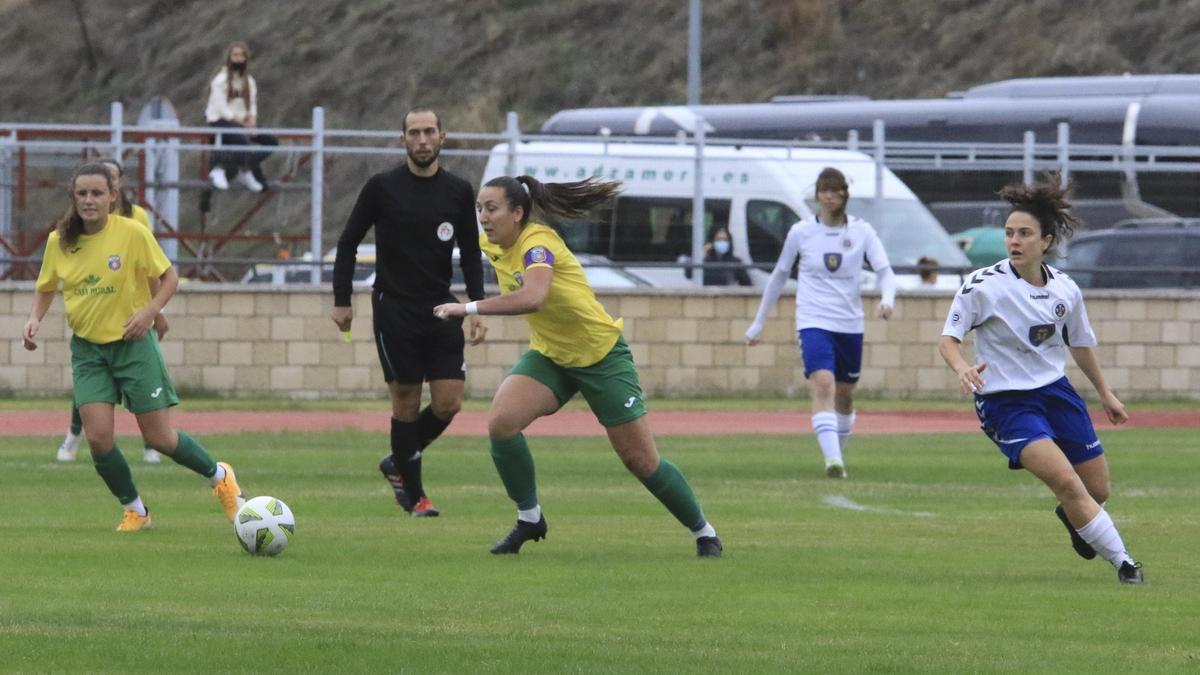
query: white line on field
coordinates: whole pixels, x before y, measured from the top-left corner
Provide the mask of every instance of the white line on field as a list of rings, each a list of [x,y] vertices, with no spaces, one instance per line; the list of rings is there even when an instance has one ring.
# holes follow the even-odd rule
[[[823,498],[822,500],[826,505],[838,508],[861,512],[869,512],[907,515],[919,517],[934,517],[936,514],[929,512],[912,512],[895,509],[887,507],[879,507],[862,505],[842,495],[831,495]]]

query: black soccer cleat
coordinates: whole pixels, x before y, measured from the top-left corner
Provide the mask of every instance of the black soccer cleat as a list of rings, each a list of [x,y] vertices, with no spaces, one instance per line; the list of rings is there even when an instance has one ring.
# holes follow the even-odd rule
[[[1144,580],[1141,563],[1136,562],[1131,563],[1127,561],[1122,563],[1121,567],[1117,571],[1119,582],[1123,584],[1139,585],[1144,583]]]
[[[403,479],[396,468],[391,455],[387,455],[381,460],[378,466],[379,471],[392,487],[396,503],[408,513],[413,513],[413,503],[404,485]]]
[[[1055,513],[1067,529],[1070,536],[1072,546],[1077,554],[1086,560],[1091,560],[1095,558],[1097,554],[1093,547],[1083,539],[1072,525],[1065,513],[1064,507],[1060,504],[1055,507]]]
[[[530,540],[537,541],[545,538],[549,528],[543,515],[536,524],[518,520],[516,525],[508,535],[494,545],[489,551],[493,554],[517,554],[524,543]]]
[[[723,551],[723,546],[719,537],[715,536],[709,537],[700,537],[696,539],[696,551],[698,557],[721,558]]]

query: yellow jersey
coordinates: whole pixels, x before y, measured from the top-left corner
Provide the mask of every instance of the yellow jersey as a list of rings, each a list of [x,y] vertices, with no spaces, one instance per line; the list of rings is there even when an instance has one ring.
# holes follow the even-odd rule
[[[147,212],[140,206],[136,204],[131,204],[131,214],[127,217],[143,225],[147,230],[152,232],[152,227]]]
[[[480,234],[480,247],[488,256],[496,272],[502,295],[518,290],[523,284],[525,270],[541,267],[553,270],[553,277],[545,303],[538,311],[524,315],[531,329],[530,348],[539,352],[560,366],[575,368],[591,366],[603,359],[615,345],[623,330],[623,321],[610,316],[596,298],[581,265],[556,232],[543,224],[529,223],[524,228],[513,247],[505,249],[488,242],[485,235]]]
[[[148,229],[132,219],[110,214],[104,228],[92,235],[81,235],[73,248],[65,250],[60,246],[58,232],[52,232],[48,238],[36,286],[38,291],[52,292],[62,287],[68,323],[75,335],[94,343],[105,344],[121,340],[125,330],[123,323],[150,301],[147,279],[161,277],[172,265]]]

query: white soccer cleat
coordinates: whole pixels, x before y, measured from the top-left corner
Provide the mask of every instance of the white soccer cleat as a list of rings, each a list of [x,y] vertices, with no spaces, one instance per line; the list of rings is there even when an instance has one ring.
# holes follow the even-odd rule
[[[76,435],[68,432],[62,443],[57,450],[56,459],[61,462],[70,462],[75,461],[78,447],[82,439],[82,435]]]
[[[827,477],[833,479],[843,479],[848,477],[848,474],[844,465],[841,461],[835,460],[827,460],[825,464],[825,472]]]
[[[161,454],[155,450],[147,447],[144,451],[143,460],[146,463],[156,464],[161,463]]]
[[[238,173],[236,180],[252,192],[262,192],[264,189],[263,185],[255,178],[251,172],[243,170]]]
[[[225,170],[221,167],[215,167],[208,173],[209,180],[216,189],[223,190],[228,190],[229,185]]]

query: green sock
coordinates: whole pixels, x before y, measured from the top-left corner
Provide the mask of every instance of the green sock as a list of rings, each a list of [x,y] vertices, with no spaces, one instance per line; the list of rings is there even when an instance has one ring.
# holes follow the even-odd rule
[[[699,504],[694,494],[682,473],[669,461],[661,458],[659,468],[650,476],[640,480],[643,484],[671,513],[682,524],[693,532],[704,527],[706,522]]]
[[[115,444],[110,451],[104,455],[92,454],[94,467],[111,492],[122,505],[132,502],[138,498],[138,493],[133,481],[130,469],[120,450]]]
[[[531,509],[537,505],[535,470],[533,459],[523,434],[519,433],[511,438],[499,440],[491,439],[491,456],[509,497],[517,504],[518,509]]]
[[[216,472],[217,468],[216,463],[202,446],[198,442],[183,431],[178,431],[178,444],[171,458],[175,462],[207,478],[211,478]]]
[[[78,406],[73,404],[71,412],[70,434],[78,436],[82,430],[82,421]]]

